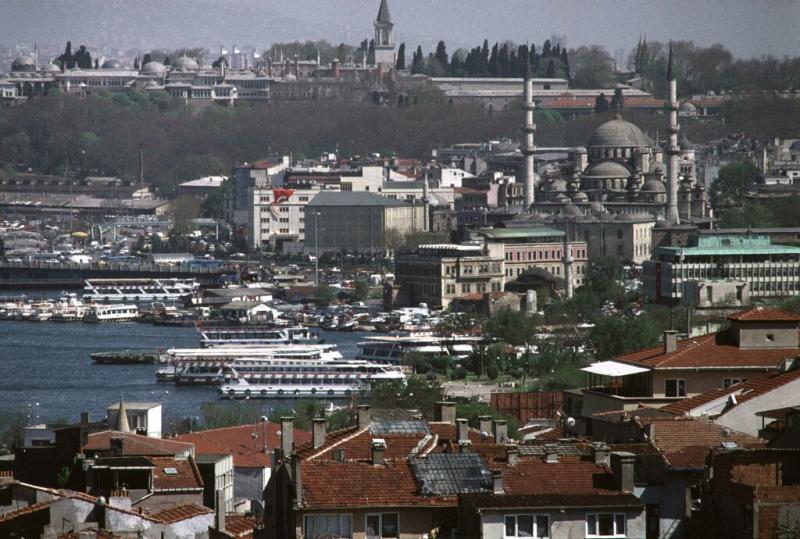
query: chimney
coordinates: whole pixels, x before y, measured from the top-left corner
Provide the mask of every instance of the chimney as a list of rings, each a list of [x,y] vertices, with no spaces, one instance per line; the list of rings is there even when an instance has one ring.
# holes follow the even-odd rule
[[[281,448],[274,448],[273,452],[272,463],[272,471],[276,470],[278,467],[282,465],[284,456],[283,452]]]
[[[332,62],[332,72],[333,78],[337,80],[340,79],[340,64],[338,58],[334,58]]]
[[[492,417],[488,415],[482,415],[478,416],[479,422],[479,429],[482,435],[491,435],[492,431]]]
[[[595,464],[600,465],[610,465],[610,447],[606,443],[602,442],[592,442],[592,447],[593,455]]]
[[[301,462],[299,456],[293,453],[291,460],[291,467],[293,486],[293,492],[295,500],[295,504],[299,505],[302,501],[302,487],[301,466]]]
[[[217,490],[216,493],[215,524],[216,532],[225,532],[225,528],[226,524],[225,520],[226,512],[226,507],[225,493],[221,490]]]
[[[502,474],[502,470],[492,470],[492,488],[493,494],[504,494]]]
[[[384,455],[386,447],[386,443],[384,439],[373,439],[371,443],[371,459],[373,465],[380,465],[384,463]]]
[[[512,467],[519,464],[519,449],[517,445],[513,444],[507,444],[506,447],[506,454],[507,464]]]
[[[634,482],[634,476],[635,454],[628,452],[613,452],[610,454],[611,460],[611,467],[616,487],[623,492],[633,492]]]
[[[544,444],[545,456],[545,462],[549,464],[559,463],[558,457],[557,444]]]
[[[456,403],[441,401],[435,403],[435,421],[456,425]]]
[[[296,53],[294,56],[294,76],[298,79],[300,78],[299,63],[299,57]]]
[[[668,354],[673,352],[677,350],[678,336],[677,331],[673,330],[668,330],[664,332],[663,338],[664,350],[664,354]]]
[[[313,448],[317,448],[325,444],[326,439],[326,435],[327,421],[325,418],[314,418],[312,421],[312,438]]]
[[[456,419],[457,429],[457,438],[459,444],[469,444],[470,440],[469,439],[468,424],[467,419],[461,418]]]
[[[80,415],[80,425],[83,427],[88,427],[88,426],[90,422],[90,413],[88,412],[81,412]]]
[[[358,416],[358,429],[361,430],[368,428],[371,425],[370,407],[369,405],[359,405],[357,410]]]
[[[281,433],[281,447],[284,457],[291,455],[293,451],[293,417],[280,417]]]
[[[494,420],[494,429],[495,443],[499,444],[503,444],[508,441],[507,428],[507,420]]]

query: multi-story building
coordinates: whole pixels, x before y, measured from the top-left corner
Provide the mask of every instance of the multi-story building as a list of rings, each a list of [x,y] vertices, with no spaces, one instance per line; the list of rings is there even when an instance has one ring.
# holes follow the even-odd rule
[[[504,247],[500,244],[472,245],[448,244],[436,244],[432,245],[420,245],[415,251],[397,254],[395,258],[395,284],[391,291],[387,290],[386,304],[401,306],[408,306],[423,303],[433,306],[447,308],[452,299],[474,293],[496,292],[504,290],[505,279],[504,260]]]
[[[566,278],[565,261],[565,231],[544,227],[527,227],[525,228],[495,228],[478,230],[477,233],[484,238],[487,244],[494,243],[503,245],[505,262],[505,277],[507,282],[514,280],[527,270],[533,268],[540,268],[557,277]],[[568,241],[571,256],[572,280],[573,287],[577,288],[583,284],[588,258],[587,243],[583,241]]]
[[[643,264],[644,292],[654,301],[676,302],[683,297],[685,284],[692,282],[707,283],[704,288],[713,300],[714,281],[744,283],[737,287],[732,302],[741,302],[743,289],[746,284],[751,298],[794,296],[800,292],[800,247],[772,244],[769,236],[758,234],[733,234],[719,233],[698,235],[690,238],[688,246],[680,247],[665,246],[656,248],[652,260]]]
[[[310,253],[343,250],[373,253],[396,249],[398,241],[410,233],[424,230],[425,218],[425,205],[392,199],[369,192],[344,192],[325,191],[318,194],[308,205],[306,213],[307,225],[305,236],[305,250]]]
[[[251,163],[244,163],[234,166],[232,177],[232,193],[226,202],[225,213],[226,220],[247,236],[247,228],[251,222],[248,218],[251,211],[251,205],[253,194],[250,190],[267,188],[271,186],[271,177],[286,169],[290,165],[289,156],[275,157],[264,159]]]
[[[289,243],[297,244],[297,249],[306,240],[306,205],[320,193],[320,189],[250,188],[247,192],[250,197],[248,207],[248,243],[252,249],[287,249]]]

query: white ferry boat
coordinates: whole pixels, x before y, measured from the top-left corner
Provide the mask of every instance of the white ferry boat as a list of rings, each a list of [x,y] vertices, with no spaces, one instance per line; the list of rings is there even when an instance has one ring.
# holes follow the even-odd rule
[[[176,279],[90,279],[85,281],[82,298],[85,302],[124,303],[148,303],[158,301],[171,302],[184,300],[199,289],[199,282],[189,279]]]
[[[230,382],[221,385],[218,391],[221,398],[241,399],[258,398],[323,398],[327,399],[348,398],[359,392],[368,390],[372,384],[387,381],[406,379],[399,366],[384,364],[375,364],[364,361],[353,360],[331,361],[278,360],[258,375],[258,379],[248,378],[242,370],[248,365],[235,365],[230,368],[231,376]]]
[[[139,316],[139,310],[136,305],[128,304],[112,304],[106,305],[93,305],[83,319],[87,322],[95,323],[110,322],[124,322],[135,321]]]
[[[51,320],[61,322],[81,322],[90,309],[77,297],[76,293],[62,293],[62,295],[54,305]]]
[[[237,346],[258,346],[282,344],[321,344],[325,341],[305,326],[281,327],[245,326],[223,327],[201,327],[196,328],[200,334],[200,343],[202,347]]]
[[[227,347],[188,349],[170,349],[164,354],[167,366],[158,369],[156,373],[157,380],[163,382],[174,382],[178,384],[221,384],[232,367],[238,366],[242,377],[255,380],[277,361],[289,360],[296,361],[339,361],[344,360],[335,345],[281,345],[279,346],[249,347]]]
[[[431,334],[417,334],[413,335],[392,335],[367,337],[364,341],[358,343],[359,351],[356,359],[383,363],[400,364],[404,358],[411,354],[420,354],[429,358],[440,357],[449,357],[457,362],[468,357],[475,350],[475,346],[484,340],[480,337],[460,336],[442,337]]]

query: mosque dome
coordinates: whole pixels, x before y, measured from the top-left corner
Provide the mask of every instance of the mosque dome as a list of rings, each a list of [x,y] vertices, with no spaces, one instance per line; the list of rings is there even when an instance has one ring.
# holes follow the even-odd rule
[[[104,62],[101,67],[103,69],[121,69],[122,65],[120,61],[116,59],[109,59]]]
[[[145,75],[156,76],[162,76],[166,71],[166,67],[161,63],[156,61],[152,61],[145,64],[141,69],[141,74]]]
[[[645,181],[641,189],[642,192],[657,193],[665,193],[666,191],[665,185],[662,182],[655,179],[650,179]]]
[[[612,161],[604,161],[593,165],[588,168],[585,174],[587,176],[609,178],[628,178],[631,174],[630,170],[622,164]]]
[[[579,208],[573,204],[567,204],[563,210],[563,214],[567,217],[573,218],[574,217],[581,217],[583,214]]]
[[[689,115],[697,115],[697,109],[695,105],[688,101],[686,101],[680,105],[679,110],[682,113]]]
[[[578,191],[580,192],[576,192],[572,197],[573,202],[584,202],[588,201],[588,195],[582,191]]]
[[[592,136],[589,146],[594,147],[619,147],[623,148],[634,147],[650,147],[654,146],[653,141],[646,135],[634,124],[620,118],[615,118],[604,123],[599,126]]]
[[[680,139],[679,144],[680,149],[684,151],[691,150],[695,149],[695,145],[686,137],[685,133],[683,133]]]
[[[172,64],[172,69],[179,71],[195,71],[199,69],[198,63],[193,59],[184,55],[176,59]]]
[[[560,179],[556,179],[549,183],[545,188],[546,191],[555,192],[567,192],[567,185],[566,181]]]
[[[800,140],[797,140],[790,145],[790,150],[793,151],[800,151]]]
[[[43,72],[60,72],[61,70],[59,66],[51,62],[49,62],[40,67],[40,71]]]
[[[12,71],[35,71],[35,60],[30,56],[24,55],[16,58],[12,63],[11,67]]]
[[[590,204],[590,209],[593,213],[597,214],[601,214],[606,212],[605,206],[599,201],[595,201]]]
[[[657,175],[663,175],[664,173],[664,164],[660,162],[656,161],[652,161],[651,164],[650,168],[650,172]]]

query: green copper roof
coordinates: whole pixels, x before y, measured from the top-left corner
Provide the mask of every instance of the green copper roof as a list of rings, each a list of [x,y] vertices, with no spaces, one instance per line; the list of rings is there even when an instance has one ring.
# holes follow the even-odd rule
[[[769,235],[755,234],[709,234],[692,237],[691,245],[684,247],[661,247],[658,252],[687,256],[705,256],[716,255],[720,256],[745,255],[794,254],[800,254],[800,247],[781,245],[772,245]]]

